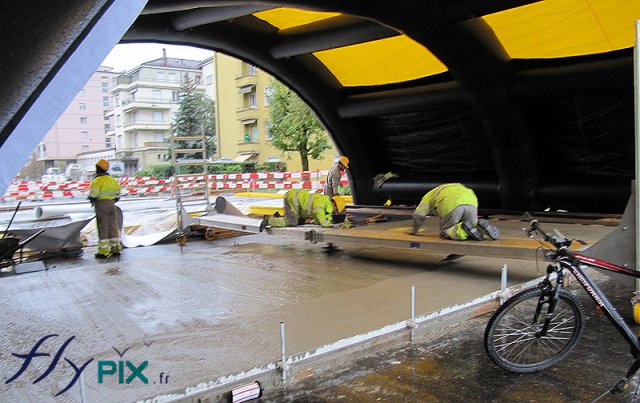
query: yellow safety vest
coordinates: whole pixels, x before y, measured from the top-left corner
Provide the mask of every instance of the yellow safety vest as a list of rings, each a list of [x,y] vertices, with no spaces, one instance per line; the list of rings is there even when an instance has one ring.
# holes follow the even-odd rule
[[[90,197],[102,200],[112,200],[120,197],[121,190],[120,186],[116,180],[110,176],[106,174],[102,174],[93,179],[90,186]]]
[[[293,212],[300,218],[313,218],[315,222],[323,227],[330,227],[332,223],[333,206],[330,197],[320,194],[311,194],[304,190],[290,190],[285,195],[285,203],[288,203],[291,210]]]
[[[470,205],[476,207],[478,206],[477,198],[472,190],[459,183],[451,183],[438,186],[427,193],[422,199],[418,207],[416,208],[415,213],[419,215],[424,216],[435,213],[441,217],[446,215],[459,205]]]

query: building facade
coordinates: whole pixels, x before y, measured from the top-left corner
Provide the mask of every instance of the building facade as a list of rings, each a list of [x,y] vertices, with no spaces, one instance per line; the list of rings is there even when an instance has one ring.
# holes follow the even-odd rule
[[[170,58],[164,52],[163,57],[143,64],[122,75],[117,76],[112,91],[113,107],[106,115],[112,117],[114,124],[109,134],[115,145],[116,160],[123,162],[124,174],[132,176],[141,170],[155,164],[169,162],[171,156],[167,140],[170,136],[173,117],[179,106],[179,93],[183,84],[189,79],[196,84],[195,91],[204,92],[202,78],[201,61]]]
[[[218,143],[217,148],[217,158],[242,162],[255,162],[259,164],[267,162],[286,162],[288,171],[300,171],[302,166],[299,155],[292,152],[289,159],[279,150],[272,146],[266,128],[269,117],[269,108],[267,95],[270,91],[271,76],[267,73],[252,65],[227,55],[217,52],[212,57],[214,75],[212,79],[215,83],[216,117]],[[323,159],[317,160],[309,159],[309,169],[314,170],[327,170],[334,164],[337,152],[333,147],[323,153]]]
[[[37,161],[43,163],[43,170],[56,167],[64,170],[66,165],[77,162],[77,154],[101,150],[113,148],[111,138],[105,134],[112,129],[112,123],[110,117],[105,117],[105,111],[110,107],[110,96],[113,79],[117,74],[110,67],[100,66],[70,104],[54,125],[45,135],[36,150]]]

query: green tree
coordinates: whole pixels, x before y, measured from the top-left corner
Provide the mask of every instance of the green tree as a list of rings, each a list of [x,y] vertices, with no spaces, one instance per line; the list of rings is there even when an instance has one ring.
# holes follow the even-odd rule
[[[288,153],[295,152],[299,153],[303,170],[309,170],[309,157],[317,160],[322,158],[322,153],[331,147],[327,133],[314,113],[296,94],[283,84],[272,78],[271,83],[272,92],[268,95],[270,120],[267,125],[267,131],[275,148]]]
[[[203,94],[195,91],[196,85],[192,79],[188,78],[181,87],[179,95],[179,107],[175,115],[171,125],[172,136],[199,136],[204,134],[207,157],[214,155],[216,148],[215,115],[215,102]],[[197,148],[201,148],[203,144],[198,140],[176,140],[175,147],[180,149]],[[178,158],[203,159],[202,152],[193,152],[195,153],[180,154]]]

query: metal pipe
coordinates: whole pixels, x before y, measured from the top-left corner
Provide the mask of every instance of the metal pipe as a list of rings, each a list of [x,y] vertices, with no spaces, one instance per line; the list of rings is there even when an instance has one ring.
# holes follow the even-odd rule
[[[505,299],[504,294],[507,289],[508,268],[507,264],[502,265],[501,282],[501,290],[500,305],[502,305],[503,304]]]
[[[411,310],[410,331],[410,339],[412,342],[414,338],[415,318],[415,286],[411,286]]]
[[[639,270],[640,232],[640,203],[639,203],[640,189],[640,126],[640,52],[639,48],[640,44],[640,20],[636,20],[636,25],[634,55],[634,106],[635,134],[635,181],[634,183],[635,197],[635,258],[636,270]],[[636,279],[636,297],[640,292],[640,279]]]
[[[84,379],[83,372],[81,372],[79,377],[79,381],[80,399],[81,403],[86,403],[86,397],[84,383]]]
[[[285,341],[285,327],[284,322],[280,321],[280,327],[281,349],[281,361],[282,381],[285,382],[286,380],[286,368]]]

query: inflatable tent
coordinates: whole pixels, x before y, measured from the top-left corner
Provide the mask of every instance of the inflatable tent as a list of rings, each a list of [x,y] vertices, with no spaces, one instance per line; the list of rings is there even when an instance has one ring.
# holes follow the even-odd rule
[[[634,170],[633,50],[636,20],[640,17],[640,2],[624,0],[455,0],[438,2],[421,0],[230,1],[226,0],[149,0],[121,42],[157,42],[192,45],[226,53],[262,68],[295,90],[316,112],[341,152],[349,157],[352,188],[356,203],[376,205],[390,198],[395,203],[416,203],[425,192],[437,184],[453,181],[465,183],[477,192],[482,207],[517,211],[549,208],[585,212],[621,213],[629,196]],[[391,171],[398,176],[383,182],[374,182],[374,177]],[[3,138],[10,134],[5,126]]]

